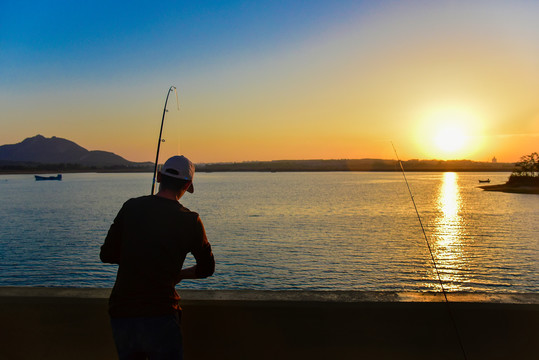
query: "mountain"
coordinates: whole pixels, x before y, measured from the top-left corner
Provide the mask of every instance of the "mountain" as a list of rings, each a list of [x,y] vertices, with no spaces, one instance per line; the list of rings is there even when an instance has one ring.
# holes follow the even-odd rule
[[[41,135],[37,135],[26,139],[19,143],[0,146],[0,162],[13,164],[20,163],[61,164],[75,164],[87,167],[114,167],[145,166],[149,163],[139,163],[131,162],[111,152],[101,151],[90,151],[69,140],[57,137],[47,138]]]

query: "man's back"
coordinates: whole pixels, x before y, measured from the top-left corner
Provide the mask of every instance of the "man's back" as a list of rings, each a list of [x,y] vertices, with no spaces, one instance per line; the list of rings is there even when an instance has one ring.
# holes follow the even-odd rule
[[[175,290],[186,255],[191,252],[197,261],[197,276],[204,277],[211,275],[214,269],[214,263],[211,247],[207,240],[203,225],[197,213],[190,211],[176,201],[156,196],[145,196],[129,200],[125,203],[112,224],[101,250],[101,261],[119,264],[117,278],[111,295],[109,311],[112,317],[138,316],[154,316],[175,313],[179,308],[178,302],[179,297]]]

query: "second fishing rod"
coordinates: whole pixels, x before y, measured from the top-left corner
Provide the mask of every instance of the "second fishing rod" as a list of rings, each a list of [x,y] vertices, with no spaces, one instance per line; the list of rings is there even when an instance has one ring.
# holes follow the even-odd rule
[[[453,326],[464,360],[467,360],[467,356],[463,344],[458,327],[454,318],[450,304],[444,286],[432,249],[425,230],[423,224],[422,220],[420,215],[412,192],[406,176],[402,162],[399,157],[396,149],[393,143],[391,142],[394,152],[405,182],[414,207],[422,232],[427,245],[438,280],[444,299],[450,320]]]

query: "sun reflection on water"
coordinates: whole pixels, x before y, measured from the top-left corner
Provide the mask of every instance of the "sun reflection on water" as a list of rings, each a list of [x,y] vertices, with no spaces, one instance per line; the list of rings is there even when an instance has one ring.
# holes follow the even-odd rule
[[[438,201],[438,206],[441,211],[443,215],[443,220],[449,220],[453,222],[459,219],[458,213],[461,204],[460,199],[460,195],[457,182],[457,174],[455,173],[449,172],[444,174],[443,182],[439,192]]]
[[[465,233],[464,222],[461,215],[462,202],[458,182],[458,173],[446,172],[443,177],[443,181],[438,194],[437,202],[438,214],[435,220],[435,226],[433,236],[434,240],[433,247],[434,254],[440,274],[446,290],[463,290],[462,284],[466,279],[466,260],[464,252],[464,243]]]

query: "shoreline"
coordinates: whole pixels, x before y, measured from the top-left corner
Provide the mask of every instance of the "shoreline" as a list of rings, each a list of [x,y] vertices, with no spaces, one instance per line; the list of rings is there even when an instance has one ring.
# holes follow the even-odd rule
[[[386,169],[384,170],[338,170],[330,169],[326,170],[322,169],[315,169],[311,170],[303,169],[275,170],[216,170],[196,169],[196,173],[253,173],[292,173],[303,172],[307,173],[322,172],[362,172],[385,173],[390,173],[401,172],[401,169],[391,170]],[[76,174],[93,173],[116,174],[142,173],[153,174],[153,170],[96,170],[88,169],[86,170],[70,170],[62,171],[42,170],[30,171],[32,170],[16,171],[10,171],[0,170],[0,175],[40,175],[49,174],[53,175],[60,174]],[[440,173],[451,172],[474,173],[510,173],[510,170],[467,169],[410,169],[405,171],[408,173]],[[489,186],[496,186],[494,185],[486,185]]]
[[[188,301],[252,301],[256,302],[263,301],[287,301],[294,302],[298,301],[321,302],[363,303],[368,302],[405,303],[409,302],[434,303],[446,302],[441,291],[399,291],[345,290],[195,290],[176,288],[181,297],[181,302]],[[106,299],[110,296],[111,288],[79,287],[11,286],[0,286],[0,298],[21,297],[62,298],[101,298]],[[530,292],[524,293],[498,292],[446,291],[449,302],[476,303],[519,304],[526,304],[539,305],[539,293]]]
[[[478,187],[486,191],[490,191],[510,193],[525,194],[539,194],[539,187],[533,186],[519,186],[504,184],[497,184],[493,185],[483,185]]]
[[[386,172],[402,171],[396,160],[380,159],[313,159],[309,160],[284,160],[229,162],[209,163],[195,163],[196,172],[314,172],[337,171],[365,171]],[[155,166],[142,165],[112,165],[102,164],[86,165],[71,163],[7,163],[0,161],[0,173],[67,172],[153,172]],[[440,160],[432,159],[428,160],[410,159],[401,162],[405,171],[436,172],[510,172],[514,169],[515,163],[482,162],[469,160]]]

